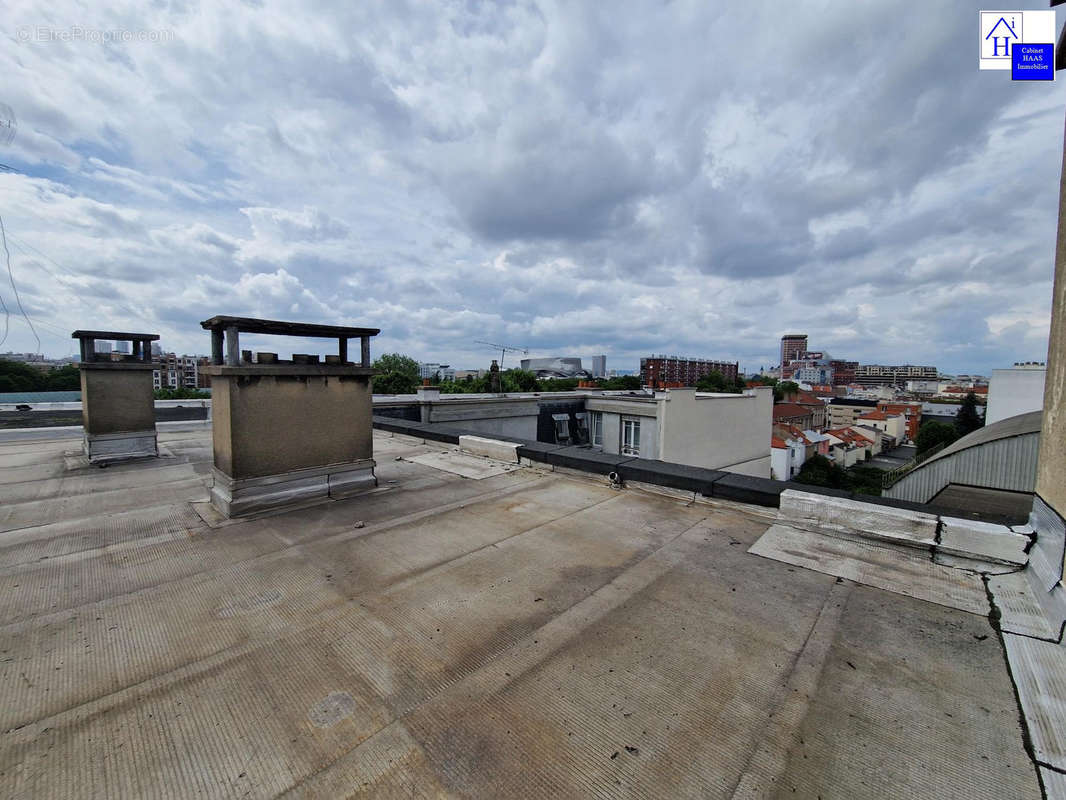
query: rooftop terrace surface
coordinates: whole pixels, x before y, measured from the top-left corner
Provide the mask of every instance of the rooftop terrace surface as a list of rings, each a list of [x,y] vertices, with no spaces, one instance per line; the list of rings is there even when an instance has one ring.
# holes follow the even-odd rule
[[[999,637],[984,617],[751,555],[746,551],[772,522],[760,509],[694,502],[633,489],[613,490],[602,479],[519,468],[473,480],[408,459],[449,448],[375,432],[380,489],[359,497],[247,521],[223,523],[205,505],[211,458],[209,430],[161,432],[163,458],[104,469],[81,467],[75,438],[0,441],[0,797],[585,797],[1040,798],[1036,772],[1023,747],[1019,713]]]

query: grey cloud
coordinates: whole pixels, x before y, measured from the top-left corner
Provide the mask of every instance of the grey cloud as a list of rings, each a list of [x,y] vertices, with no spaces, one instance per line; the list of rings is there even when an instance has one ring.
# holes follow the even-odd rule
[[[61,263],[71,286],[86,281],[103,317],[162,325],[175,347],[204,348],[195,324],[203,313],[232,312],[381,324],[383,345],[419,347],[417,356],[448,361],[485,356],[469,340],[496,337],[548,351],[588,345],[606,349],[613,367],[633,366],[649,350],[771,361],[783,328],[807,330],[814,345],[861,360],[931,360],[948,369],[983,370],[1033,354],[1034,327],[1046,312],[1061,141],[1061,86],[1023,86],[975,66],[976,4],[933,5],[914,15],[876,4],[787,13],[768,1],[727,10],[708,4],[549,5],[530,1],[486,6],[466,2],[346,4],[280,13],[265,5],[158,4],[143,25],[176,31],[167,46],[118,50],[15,44],[0,54],[12,84],[0,98],[20,110],[21,176],[0,175],[12,197],[12,229]],[[987,317],[1024,312],[1038,321],[991,329]],[[56,302],[72,307],[81,301],[60,282]],[[65,311],[41,303],[35,313],[59,321]],[[885,50],[885,29],[907,45]],[[34,293],[45,292],[46,280],[29,272]],[[56,17],[82,13],[59,0]],[[774,57],[751,60],[752,43]],[[733,36],[707,43],[726,24]]]

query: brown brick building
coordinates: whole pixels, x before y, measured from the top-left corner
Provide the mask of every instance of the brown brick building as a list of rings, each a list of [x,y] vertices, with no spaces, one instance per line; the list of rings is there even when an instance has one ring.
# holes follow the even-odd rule
[[[856,372],[859,365],[857,361],[834,360],[830,360],[829,365],[833,370],[833,377],[832,382],[834,386],[846,386],[855,382]]]
[[[683,386],[694,386],[700,378],[716,370],[722,374],[728,382],[736,380],[739,370],[738,362],[726,362],[717,360],[684,358],[673,356],[656,355],[641,359],[640,366],[641,383],[650,386],[670,383]]]

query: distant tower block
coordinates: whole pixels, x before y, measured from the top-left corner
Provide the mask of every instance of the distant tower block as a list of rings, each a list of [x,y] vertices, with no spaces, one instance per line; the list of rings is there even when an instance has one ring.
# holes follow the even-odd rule
[[[203,369],[211,377],[214,457],[212,505],[231,518],[326,497],[339,498],[376,486],[373,457],[370,340],[379,330],[223,316],[217,316],[200,323],[212,336],[212,365]],[[276,353],[257,353],[253,363],[251,351],[241,351],[238,339],[240,333],[336,339],[338,355],[327,355],[321,364],[317,355],[294,354],[292,361],[279,360]],[[348,341],[359,338],[361,346],[354,363],[348,359]]]
[[[80,341],[80,370],[85,452],[91,463],[104,465],[109,462],[133,458],[158,456],[155,422],[152,365],[150,343],[160,338],[157,334],[78,330],[71,335]],[[132,343],[132,352],[127,354],[111,353],[110,341]],[[97,347],[100,341],[108,342],[106,352],[100,352]]]

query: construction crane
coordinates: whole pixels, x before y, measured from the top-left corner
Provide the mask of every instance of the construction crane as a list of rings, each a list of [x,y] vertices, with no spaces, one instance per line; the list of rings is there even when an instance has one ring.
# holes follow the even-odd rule
[[[502,371],[505,353],[507,352],[519,352],[527,356],[529,352],[528,348],[508,346],[481,340],[475,340],[475,343],[477,343],[489,346],[496,350],[500,350],[501,354],[499,365]]]

